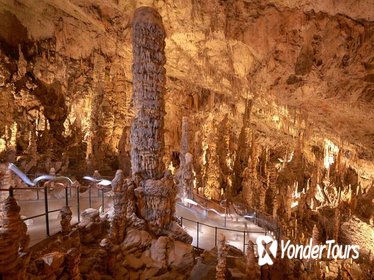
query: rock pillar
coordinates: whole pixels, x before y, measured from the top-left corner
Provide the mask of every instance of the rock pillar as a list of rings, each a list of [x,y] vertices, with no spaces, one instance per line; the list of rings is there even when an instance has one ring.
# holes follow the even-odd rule
[[[124,180],[123,170],[117,170],[115,177],[112,181],[113,201],[113,206],[114,210],[113,215],[111,222],[110,229],[110,235],[112,242],[116,244],[122,242],[125,236],[125,231],[127,211],[127,194],[126,196],[127,189]]]
[[[218,242],[217,255],[217,263],[218,261],[216,268],[216,280],[225,280],[226,278],[226,271],[227,267],[226,258],[228,254],[228,248],[226,243],[226,239],[224,235],[220,235],[219,238]]]
[[[133,73],[133,102],[135,114],[131,129],[131,161],[133,174],[140,173],[147,179],[157,179],[161,178],[165,169],[162,161],[164,153],[164,137],[163,132],[164,112],[165,72],[164,64],[166,60],[164,52],[165,44],[165,32],[161,17],[157,11],[149,7],[141,7],[135,11],[132,27],[133,61],[132,71]]]
[[[13,197],[9,197],[3,202],[2,209],[3,215],[0,226],[0,275],[2,275],[3,279],[25,279],[25,264],[19,252],[25,252],[29,242],[29,236],[26,234],[27,230],[26,224],[21,220],[20,213],[20,208]]]

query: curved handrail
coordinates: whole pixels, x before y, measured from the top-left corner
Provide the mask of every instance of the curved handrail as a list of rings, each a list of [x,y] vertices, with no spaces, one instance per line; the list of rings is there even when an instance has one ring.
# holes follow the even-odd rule
[[[38,177],[31,181],[31,179],[24,173],[15,165],[15,164],[11,163],[8,165],[8,169],[12,171],[27,185],[33,187],[37,186],[39,182],[43,181],[44,180],[52,181],[67,180],[70,188],[73,183],[73,182],[69,177],[65,176],[45,175],[38,176]]]
[[[38,177],[33,180],[34,185],[35,184],[38,184],[40,181],[45,180],[52,180],[56,178],[55,176],[51,175],[42,175]]]
[[[104,186],[108,186],[112,184],[112,181],[105,179],[98,179],[91,176],[84,176],[83,179],[84,179],[97,184],[97,185]]]
[[[12,163],[9,163],[8,168],[8,169],[12,171],[21,178],[24,183],[30,186],[35,186],[35,182],[34,184],[27,175],[20,170],[17,166]]]
[[[98,183],[103,179],[98,179],[91,176],[84,176],[83,179],[96,183]]]
[[[105,179],[101,180],[98,184],[98,185],[103,186],[108,186],[112,184],[112,181],[106,180],[108,179]]]

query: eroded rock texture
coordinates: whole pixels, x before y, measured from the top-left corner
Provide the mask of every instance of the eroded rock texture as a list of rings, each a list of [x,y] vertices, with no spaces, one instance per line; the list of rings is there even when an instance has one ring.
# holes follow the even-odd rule
[[[59,173],[82,175],[97,169],[103,174],[113,174],[119,167],[130,176],[130,133],[131,121],[135,114],[138,128],[132,141],[139,146],[133,165],[141,178],[128,181],[126,186],[129,199],[126,210],[127,223],[140,231],[146,228],[145,217],[156,224],[166,224],[170,217],[158,222],[156,212],[146,212],[145,205],[172,205],[172,200],[141,199],[143,179],[159,180],[163,177],[164,161],[168,167],[174,154],[179,151],[182,135],[182,117],[187,115],[190,122],[190,149],[196,174],[196,190],[210,199],[220,200],[223,193],[262,217],[261,223],[270,228],[277,221],[282,228],[282,234],[298,242],[311,237],[314,224],[320,229],[320,242],[333,237],[346,242],[346,237],[369,240],[359,229],[349,236],[353,224],[372,233],[373,213],[374,148],[373,65],[373,2],[368,0],[314,1],[275,0],[257,1],[180,1],[144,1],[128,0],[108,1],[0,0],[0,156],[2,162],[16,162],[27,173],[48,172],[52,166]],[[133,38],[139,49],[133,51],[130,31],[133,12],[145,2],[153,6],[163,18],[164,27],[159,27],[160,20],[152,11],[139,26],[141,31]],[[18,184],[5,171],[0,173],[0,179],[7,188]],[[347,267],[357,270],[357,266],[344,263],[341,270],[347,274]],[[142,49],[146,52],[132,60],[131,53]],[[291,263],[296,276],[303,269]],[[147,194],[159,193],[148,186]],[[148,113],[154,114],[156,121],[149,120]],[[144,101],[144,110],[140,109],[138,101]],[[165,43],[159,39],[165,37],[164,28],[168,35]],[[334,262],[330,267],[336,271],[338,263]],[[140,155],[150,160],[140,162]],[[139,64],[141,56],[147,64]],[[134,104],[130,104],[134,88]],[[152,28],[156,34],[147,36]],[[167,71],[163,77],[163,65]]]
[[[133,65],[132,69],[133,77],[133,100],[135,112],[135,117],[132,123],[131,136],[131,164],[133,174],[140,173],[147,178],[157,179],[161,177],[165,168],[163,163],[164,149],[164,140],[163,136],[164,116],[165,70],[164,65],[166,60],[164,52],[165,44],[165,31],[162,22],[161,16],[153,9],[146,6],[135,11],[132,27],[133,55]]]
[[[148,7],[143,7],[136,10],[133,22],[133,53],[134,57],[133,72],[133,101],[135,109],[135,117],[132,124],[131,133],[131,157],[133,178],[137,187],[134,191],[136,197],[138,213],[146,222],[149,229],[158,235],[170,235],[180,240],[192,241],[191,237],[178,227],[174,219],[177,190],[173,179],[170,173],[165,171],[165,166],[163,162],[164,149],[163,126],[164,112],[165,70],[163,66],[165,62],[164,48],[165,33],[161,17],[155,9]]]
[[[25,279],[25,272],[28,261],[28,259],[25,253],[28,247],[29,237],[27,234],[27,225],[21,220],[20,213],[20,209],[14,197],[9,196],[2,204],[2,213],[0,225],[0,273],[4,279]]]

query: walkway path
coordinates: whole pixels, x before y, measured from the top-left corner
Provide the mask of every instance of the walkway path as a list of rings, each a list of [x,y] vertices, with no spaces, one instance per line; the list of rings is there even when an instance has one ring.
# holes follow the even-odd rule
[[[229,244],[234,246],[241,250],[245,249],[249,239],[254,242],[259,235],[270,234],[260,227],[236,214],[227,217],[225,223],[225,214],[211,211],[205,211],[203,207],[198,206],[187,207],[177,203],[176,210],[176,216],[182,217],[182,225],[193,238],[193,245],[203,249],[212,249],[216,244],[217,236],[221,233],[225,235]],[[21,206],[21,215],[25,218],[45,213],[45,209],[44,190],[39,191],[39,199],[37,199],[36,190],[24,190],[23,192],[15,190],[15,196],[19,205]],[[59,209],[65,205],[65,191],[62,189],[60,193],[56,192],[52,194],[48,194],[48,210],[58,210],[48,215],[50,235],[55,234],[60,231],[60,220]],[[29,219],[25,221],[28,225],[28,233],[31,239],[31,246],[47,238],[46,223],[46,216]],[[74,188],[69,196],[69,204],[73,214],[72,223],[78,223],[77,194]],[[98,209],[101,207],[103,198],[101,192],[94,188],[91,191],[91,207]],[[89,191],[79,194],[80,206],[80,213],[85,209],[89,208]],[[104,193],[104,198],[105,212],[111,209],[112,203],[112,198]]]

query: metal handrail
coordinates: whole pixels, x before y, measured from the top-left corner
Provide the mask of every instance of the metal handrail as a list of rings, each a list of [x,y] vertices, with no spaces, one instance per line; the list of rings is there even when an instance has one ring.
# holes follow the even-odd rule
[[[187,221],[196,224],[196,244],[199,249],[199,233],[202,226],[214,229],[215,232],[214,241],[215,246],[217,246],[218,236],[218,230],[222,231],[238,233],[243,234],[243,248],[242,250],[245,254],[246,247],[248,244],[248,240],[246,240],[247,233],[248,234],[254,233],[267,235],[270,231],[266,229],[261,230],[251,229],[245,229],[241,230],[230,228],[218,226],[211,225],[206,223],[202,223],[188,218],[180,217],[180,225],[183,226],[183,221]],[[14,196],[14,191],[17,190],[43,189],[44,191],[45,210],[44,213],[30,217],[23,218],[24,221],[36,218],[46,216],[45,224],[47,236],[51,236],[50,234],[49,221],[49,214],[60,211],[60,209],[49,210],[48,202],[51,200],[48,196],[48,185],[43,187],[25,188],[20,188],[0,189],[0,191],[8,191],[10,196]],[[77,192],[76,205],[70,205],[70,207],[77,207],[78,224],[80,221],[80,197],[79,186],[75,187],[71,186],[65,188],[66,205],[69,206],[69,202],[72,202],[72,200],[69,201],[68,196],[69,196],[68,189],[75,188]],[[104,193],[107,188],[103,188],[97,191],[101,191],[101,196],[96,198],[101,198],[101,205],[104,211],[105,199]],[[91,188],[88,188],[89,194],[88,198],[89,200],[89,207],[91,207]]]
[[[245,231],[247,233],[264,233],[264,231],[269,232],[264,229],[263,231],[258,231],[246,230],[230,229],[232,228],[219,227],[199,222],[181,216],[180,218],[183,220],[185,220],[196,223],[200,223],[198,224],[201,225],[206,226],[212,228],[217,228],[219,230],[223,230],[237,232],[243,233],[241,232]]]
[[[22,188],[15,188],[11,187],[8,189],[0,188],[0,192],[9,192],[10,197],[15,197],[15,190],[37,190],[37,197],[40,202],[39,195],[39,190],[44,190],[44,205],[44,212],[30,217],[26,217],[22,219],[24,221],[45,216],[45,223],[46,235],[50,237],[49,214],[60,211],[62,208],[51,210],[49,210],[49,201],[52,201],[52,199],[48,198],[48,190],[52,187],[48,186],[42,186],[44,187]],[[65,191],[65,205],[72,207],[77,207],[77,212],[78,224],[80,221],[80,186],[74,187],[70,185],[64,187]],[[70,191],[70,196],[68,190],[74,189],[72,188],[76,189],[76,195],[77,193],[76,201],[76,205],[69,205],[69,195],[72,199],[71,193]],[[104,196],[104,189],[101,189],[101,198],[102,208],[104,208],[105,199]],[[92,207],[91,200],[91,189],[89,189],[89,207]],[[31,200],[34,201],[36,200]]]
[[[257,233],[267,235],[268,232],[265,228],[263,231],[243,230],[238,230],[225,228],[214,226],[209,225],[183,217],[180,217],[180,224],[183,228],[183,220],[187,220],[188,221],[196,224],[196,246],[193,246],[199,249],[204,249],[199,247],[199,238],[200,226],[203,225],[214,229],[215,232],[214,237],[214,242],[215,246],[217,246],[218,236],[218,230],[223,230],[231,232],[235,232],[242,233],[243,235],[243,243],[242,252],[245,253],[246,251],[246,246],[248,246],[248,244],[246,241],[246,235],[250,233]]]

